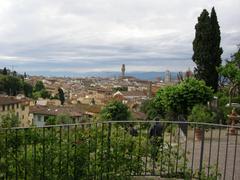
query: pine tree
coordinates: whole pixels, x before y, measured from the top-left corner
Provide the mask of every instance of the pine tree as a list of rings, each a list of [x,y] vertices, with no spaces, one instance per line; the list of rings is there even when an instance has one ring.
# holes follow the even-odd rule
[[[195,36],[195,38],[193,42],[193,49],[194,53],[192,58],[193,60],[196,64],[195,73],[197,78],[205,81],[207,86],[208,86],[212,87],[214,91],[217,91],[218,85],[218,74],[217,69],[221,64],[221,58],[222,50],[220,47],[220,43],[221,39],[220,34],[220,29],[218,23],[216,14],[214,9],[213,7],[210,18],[209,14],[205,8],[198,19],[198,22],[195,27],[196,31]]]

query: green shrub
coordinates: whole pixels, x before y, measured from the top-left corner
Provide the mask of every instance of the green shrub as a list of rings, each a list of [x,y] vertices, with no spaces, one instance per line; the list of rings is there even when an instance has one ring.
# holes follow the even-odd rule
[[[195,105],[192,110],[189,116],[188,115],[188,120],[193,122],[208,123],[212,123],[214,119],[214,115],[215,116],[207,107],[207,106],[199,104],[197,105]]]

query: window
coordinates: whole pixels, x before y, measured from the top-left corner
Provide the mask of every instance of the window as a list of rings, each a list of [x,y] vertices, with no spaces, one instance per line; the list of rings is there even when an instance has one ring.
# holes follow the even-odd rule
[[[17,108],[19,108],[19,104],[17,102]]]
[[[14,104],[12,104],[12,110],[14,110]]]
[[[3,111],[5,111],[5,105],[3,105],[2,108]]]

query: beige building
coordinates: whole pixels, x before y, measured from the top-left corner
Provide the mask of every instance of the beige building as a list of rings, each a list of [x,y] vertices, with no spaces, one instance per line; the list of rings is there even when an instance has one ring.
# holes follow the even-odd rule
[[[19,97],[20,98],[9,96],[0,96],[0,122],[2,118],[2,116],[13,113],[18,117],[20,122],[20,126],[26,127],[30,125],[31,123],[29,119],[29,106],[30,102],[28,99]]]

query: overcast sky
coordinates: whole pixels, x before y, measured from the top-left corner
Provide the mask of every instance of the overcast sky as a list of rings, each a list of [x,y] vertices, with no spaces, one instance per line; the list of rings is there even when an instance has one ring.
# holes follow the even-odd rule
[[[194,66],[191,59],[192,55],[192,42],[194,38],[195,31],[194,27],[197,22],[197,18],[205,7],[210,13],[212,6],[215,6],[219,22],[221,29],[222,41],[221,45],[224,51],[222,58],[225,59],[237,50],[236,45],[240,43],[240,0],[170,0],[166,1],[160,0],[0,0],[0,68],[6,66],[14,69],[20,72],[49,71],[76,72],[99,71],[116,71],[120,70],[121,64],[125,62],[127,71],[163,71],[167,70],[176,71],[185,70]]]

